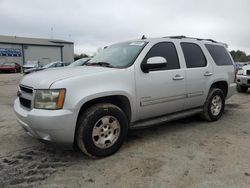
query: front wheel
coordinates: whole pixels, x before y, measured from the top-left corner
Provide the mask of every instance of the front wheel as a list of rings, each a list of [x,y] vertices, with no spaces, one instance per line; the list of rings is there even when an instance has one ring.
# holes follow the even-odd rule
[[[91,107],[81,114],[78,120],[76,132],[76,142],[81,151],[88,155],[92,157],[105,157],[111,155],[120,149],[126,137],[128,129],[128,121],[126,116],[124,112],[118,107],[112,104],[102,103],[103,104],[98,104]]]
[[[211,88],[209,92],[208,96],[203,108],[203,113],[201,114],[202,118],[208,121],[217,121],[222,115],[224,111],[225,103],[225,96],[222,90],[218,88]]]

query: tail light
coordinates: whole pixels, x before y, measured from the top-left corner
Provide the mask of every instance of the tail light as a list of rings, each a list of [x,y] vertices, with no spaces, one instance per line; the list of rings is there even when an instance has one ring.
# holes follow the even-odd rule
[[[234,66],[234,83],[236,83],[236,78],[238,70],[236,67],[235,63]]]

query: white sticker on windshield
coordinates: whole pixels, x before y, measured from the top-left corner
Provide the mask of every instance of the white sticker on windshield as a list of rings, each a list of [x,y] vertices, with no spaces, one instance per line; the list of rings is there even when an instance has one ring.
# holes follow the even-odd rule
[[[137,46],[142,46],[146,43],[144,42],[133,42],[128,45]]]

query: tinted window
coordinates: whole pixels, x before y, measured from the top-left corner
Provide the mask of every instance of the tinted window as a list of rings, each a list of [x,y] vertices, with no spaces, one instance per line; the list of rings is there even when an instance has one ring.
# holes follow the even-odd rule
[[[228,53],[225,48],[226,47],[216,45],[208,44],[205,45],[208,50],[214,61],[217,65],[232,65],[233,63]]]
[[[206,59],[201,49],[197,44],[191,43],[181,43],[181,45],[184,55],[186,63],[187,68],[204,67],[207,65]]]
[[[146,63],[148,58],[159,56],[164,57],[167,61],[166,67],[162,68],[154,69],[154,71],[157,70],[162,70],[179,69],[180,67],[178,57],[176,50],[176,49],[173,43],[167,42],[162,42],[153,46],[148,53],[145,58],[143,62],[144,63]]]

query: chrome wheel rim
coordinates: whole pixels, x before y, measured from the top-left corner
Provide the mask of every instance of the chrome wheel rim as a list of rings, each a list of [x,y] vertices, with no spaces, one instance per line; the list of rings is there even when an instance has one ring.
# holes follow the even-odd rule
[[[92,139],[96,147],[97,146],[98,148],[105,149],[111,147],[116,142],[119,137],[120,133],[120,124],[118,120],[115,117],[111,116],[105,116],[101,118],[95,123],[92,133]]]
[[[220,96],[218,95],[217,95],[213,97],[211,104],[211,113],[215,116],[219,115],[220,111],[221,113],[222,105],[222,100]]]

